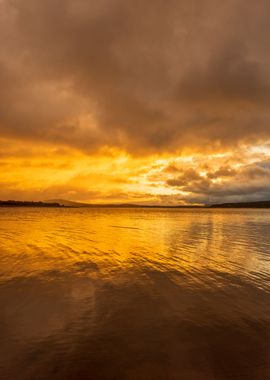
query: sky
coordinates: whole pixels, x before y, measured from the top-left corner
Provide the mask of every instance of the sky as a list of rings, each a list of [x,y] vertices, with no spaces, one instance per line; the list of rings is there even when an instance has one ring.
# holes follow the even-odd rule
[[[61,199],[96,203],[181,204],[204,204],[226,202],[265,200],[270,198],[270,2],[266,0],[149,0],[0,0],[0,199],[34,200]]]

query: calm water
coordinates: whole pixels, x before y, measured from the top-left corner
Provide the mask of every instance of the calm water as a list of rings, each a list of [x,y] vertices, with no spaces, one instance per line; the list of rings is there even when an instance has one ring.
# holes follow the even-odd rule
[[[198,210],[88,209],[15,209],[1,208],[0,216],[0,380],[38,380],[42,379],[81,380],[113,379],[118,380],[269,380],[270,374],[270,210]]]

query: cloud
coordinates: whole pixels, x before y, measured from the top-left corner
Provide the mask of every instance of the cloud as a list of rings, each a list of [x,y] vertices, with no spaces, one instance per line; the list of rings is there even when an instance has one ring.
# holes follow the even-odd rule
[[[231,169],[231,167],[222,166],[216,170],[210,170],[207,172],[200,172],[200,168],[195,169],[185,168],[180,169],[178,173],[175,171],[166,180],[167,186],[177,188],[180,192],[187,193],[181,199],[201,203],[218,203],[228,201],[236,202],[246,200],[268,200],[270,192],[270,174],[269,161],[264,162],[255,162],[251,164],[243,164],[238,168]]]
[[[113,150],[90,155],[71,148],[58,148],[57,146],[27,142],[23,144],[20,140],[2,139],[0,143],[2,148],[0,154],[0,199],[41,200],[60,198],[89,202],[103,203],[120,202],[131,202],[143,204],[170,204],[201,203],[214,203],[230,201],[269,199],[270,189],[270,162],[267,148],[259,147],[253,152],[249,148],[217,154],[196,154],[179,156],[171,154],[136,157],[122,152]]]
[[[170,151],[191,148],[199,151],[212,150],[244,144],[253,144],[270,139],[269,123],[270,119],[268,104],[270,96],[269,43],[270,7],[268,1],[229,0],[221,4],[211,0],[200,2],[181,0],[147,2],[139,0],[135,3],[122,0],[76,0],[40,0],[3,0],[0,4],[0,135],[29,140],[37,140],[69,145],[85,151],[94,151],[103,146],[119,147],[133,153]]]

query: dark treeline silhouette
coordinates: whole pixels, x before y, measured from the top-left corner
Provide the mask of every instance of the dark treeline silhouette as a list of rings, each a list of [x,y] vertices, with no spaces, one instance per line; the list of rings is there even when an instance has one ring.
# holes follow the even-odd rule
[[[209,207],[214,208],[270,208],[270,201],[257,201],[253,202],[246,202],[232,203],[214,204]]]
[[[22,201],[9,200],[5,201],[0,201],[0,207],[63,207],[58,203],[47,203],[39,201],[40,202],[28,201]]]

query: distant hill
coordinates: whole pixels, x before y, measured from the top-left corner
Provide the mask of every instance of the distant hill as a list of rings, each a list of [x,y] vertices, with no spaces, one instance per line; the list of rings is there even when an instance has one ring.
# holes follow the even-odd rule
[[[128,203],[108,204],[99,204],[85,203],[72,201],[61,199],[54,199],[50,200],[47,200],[44,202],[49,203],[58,203],[62,206],[70,207],[83,208],[99,207],[102,208],[108,207],[117,208],[194,208],[203,207],[205,206],[183,205],[175,205],[171,206],[167,205],[144,205]]]
[[[255,202],[246,202],[232,203],[214,204],[208,207],[215,208],[270,208],[270,201],[257,201]]]
[[[83,208],[100,207],[140,207],[140,206],[132,204],[96,204],[79,202],[62,199],[53,199],[51,200],[47,200],[44,202],[49,203],[58,203],[62,206],[69,207]]]
[[[46,203],[57,203],[62,206],[71,207],[93,207],[93,205],[91,204],[86,203],[78,202],[62,199],[54,199],[50,200],[45,200]]]

